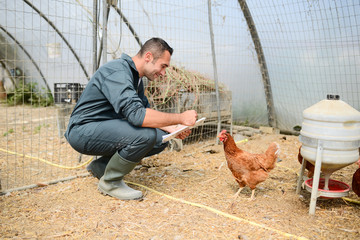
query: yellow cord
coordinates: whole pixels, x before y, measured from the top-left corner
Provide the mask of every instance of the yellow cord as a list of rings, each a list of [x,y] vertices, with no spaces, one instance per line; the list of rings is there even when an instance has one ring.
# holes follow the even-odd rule
[[[205,209],[212,212],[217,214],[231,219],[234,220],[243,222],[259,227],[278,233],[289,238],[301,239],[304,240],[308,238],[300,237],[287,233],[283,232],[279,230],[268,227],[264,225],[260,224],[241,218],[221,211],[211,207],[201,204],[188,201],[171,196],[158,191],[140,184],[127,181],[125,181],[126,183],[141,187],[147,190],[155,193],[170,199],[173,200],[187,204],[193,206]]]
[[[259,227],[276,232],[284,236],[291,238],[300,239],[304,240],[307,238],[300,237],[287,233],[283,232],[279,230],[268,227],[242,218],[234,216],[230,214],[223,212],[211,207],[204,205],[180,199],[160,192],[140,184],[126,181],[127,183],[141,187],[147,190],[168,198],[177,201],[193,206],[199,207],[215,213],[226,217],[237,221],[240,221],[248,223],[257,227]],[[36,159],[48,164],[56,167],[68,169],[72,169],[79,168],[89,163],[93,158],[92,156],[87,162],[86,162],[78,166],[70,167],[57,164],[47,161],[47,160],[22,154],[10,151],[0,148],[1,151],[20,156],[22,156],[33,159]],[[246,139],[241,141],[239,142],[245,142],[248,140]]]
[[[92,161],[93,159],[93,157],[92,157],[87,161],[83,163],[80,165],[71,167],[57,164],[51,162],[47,160],[36,157],[35,157],[14,152],[0,148],[0,152],[1,151],[12,154],[17,155],[23,157],[25,157],[38,160],[55,167],[66,169],[75,169],[80,168],[86,165]]]
[[[64,169],[75,169],[80,168],[90,163],[93,159],[93,157],[92,157],[87,161],[83,163],[80,165],[71,167],[50,162],[50,161],[40,158],[31,156],[18,153],[4,149],[0,148],[0,152],[1,151],[15,155],[32,159],[38,160],[45,163],[50,165],[56,167]],[[236,144],[239,143],[243,142],[247,142],[248,140],[249,139],[246,139],[236,142]]]
[[[240,140],[234,143],[236,144],[244,142],[248,142],[248,139],[242,139],[244,140]]]
[[[263,228],[277,233],[289,238],[293,238],[301,240],[305,240],[308,238],[300,237],[287,233],[283,232],[279,230],[268,227],[242,218],[234,216],[230,214],[223,212],[211,207],[197,203],[194,203],[165,194],[150,188],[140,184],[126,181],[124,181],[130,184],[138,186],[155,193],[170,199],[187,204],[193,206],[205,209],[212,212],[231,219],[236,221],[245,222],[254,226]],[[72,167],[56,164],[51,162],[44,159],[39,158],[26,155],[10,151],[0,148],[1,151],[16,155],[39,160],[47,164],[57,167],[65,169],[73,169],[80,168],[86,165],[92,161],[93,157],[84,163],[80,165]],[[342,197],[343,200],[358,204],[360,204],[358,201],[348,198]],[[247,142],[248,139],[237,141],[236,144],[243,142]],[[294,170],[280,165],[279,166],[287,169],[292,171],[296,173]]]

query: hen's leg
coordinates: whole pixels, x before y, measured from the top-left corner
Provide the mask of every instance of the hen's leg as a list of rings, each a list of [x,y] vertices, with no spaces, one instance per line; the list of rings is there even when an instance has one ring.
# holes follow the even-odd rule
[[[240,193],[244,187],[240,187],[239,189],[234,196],[234,199],[233,200],[235,201]]]
[[[252,189],[252,193],[250,199],[250,200],[254,200],[255,189]]]
[[[244,187],[240,187],[239,189],[233,197],[233,199],[229,207],[231,209],[234,207],[235,203],[236,200],[238,196]]]

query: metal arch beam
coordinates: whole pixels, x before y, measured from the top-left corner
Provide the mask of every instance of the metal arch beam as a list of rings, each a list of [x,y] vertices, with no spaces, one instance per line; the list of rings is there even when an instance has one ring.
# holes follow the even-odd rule
[[[270,80],[266,63],[265,58],[260,39],[257,32],[256,27],[254,22],[247,4],[245,0],[238,0],[239,4],[244,15],[246,21],[257,53],[258,63],[259,63],[262,76],[263,83],[266,99],[268,115],[268,122],[271,127],[276,127],[277,125],[275,108],[274,107],[273,97],[271,87]]]
[[[42,72],[41,71],[39,67],[35,61],[31,56],[27,50],[22,46],[20,42],[18,42],[14,36],[10,33],[1,25],[0,24],[0,29],[6,33],[17,45],[21,48],[31,61],[39,73],[45,84],[49,92],[51,92],[51,89],[50,89],[46,79]]]
[[[75,51],[70,44],[53,23],[38,9],[31,3],[27,0],[22,0],[27,4],[39,14],[45,21],[49,23],[49,24],[56,32],[61,38],[69,48],[80,65],[85,75],[88,80],[90,79],[88,74],[78,55],[77,55]]]

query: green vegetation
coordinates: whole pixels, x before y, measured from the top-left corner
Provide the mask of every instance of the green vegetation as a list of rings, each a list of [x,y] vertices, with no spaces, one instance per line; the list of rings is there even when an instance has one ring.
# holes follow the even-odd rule
[[[10,129],[2,135],[5,137],[14,132],[14,130],[12,129]]]
[[[30,82],[25,84],[21,82],[15,89],[13,92],[7,93],[7,102],[9,105],[13,105],[28,104],[32,106],[37,107],[41,106],[44,107],[48,106],[53,105],[54,101],[53,97],[51,93],[46,93],[44,94],[39,91],[37,87],[37,83]]]
[[[36,134],[40,133],[42,127],[46,127],[47,128],[51,126],[48,124],[43,124],[41,125],[37,125],[39,126],[35,127],[34,134]]]
[[[40,133],[41,127],[43,126],[39,125],[36,127],[35,126],[34,134]]]

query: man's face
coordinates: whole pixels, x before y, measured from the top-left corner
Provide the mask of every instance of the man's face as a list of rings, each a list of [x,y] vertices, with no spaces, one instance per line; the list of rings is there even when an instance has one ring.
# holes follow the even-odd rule
[[[154,60],[154,58],[151,52],[147,52],[145,56],[146,62],[144,73],[144,74],[148,79],[152,81],[160,76],[164,76],[166,68],[169,66],[170,62],[171,55],[168,51],[164,51],[162,55],[156,60]]]

